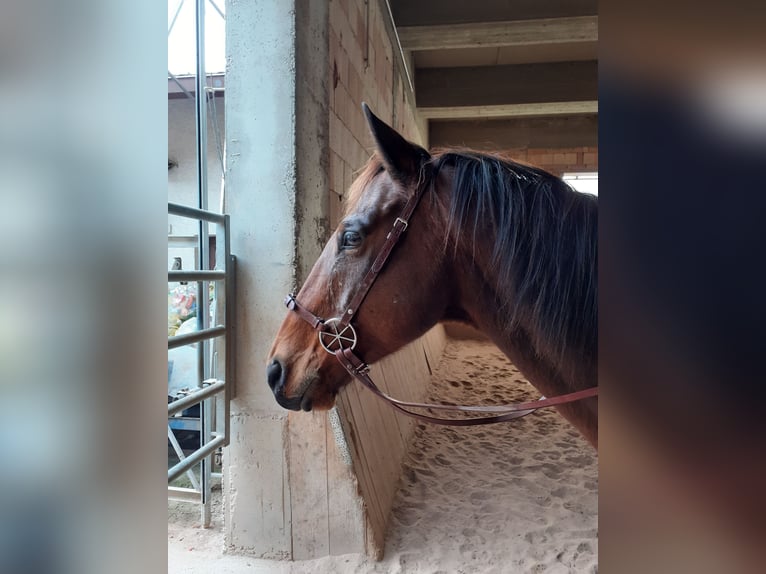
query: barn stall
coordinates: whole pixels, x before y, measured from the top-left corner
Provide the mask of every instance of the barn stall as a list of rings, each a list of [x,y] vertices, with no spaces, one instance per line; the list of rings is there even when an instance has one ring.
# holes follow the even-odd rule
[[[320,562],[339,572],[344,562],[332,557],[353,555],[352,565],[383,559],[368,568],[409,571],[465,568],[489,572],[511,562],[510,570],[595,569],[597,472],[595,452],[555,413],[536,414],[515,425],[448,431],[417,424],[396,414],[356,384],[348,385],[331,412],[291,413],[277,406],[264,380],[265,358],[285,312],[280,299],[300,286],[339,219],[351,183],[374,147],[361,108],[362,101],[410,140],[430,148],[457,146],[499,152],[569,179],[574,186],[595,186],[598,172],[596,78],[597,11],[595,2],[501,3],[370,1],[262,2],[207,5],[207,19],[220,18],[225,30],[226,65],[169,79],[169,200],[193,205],[199,194],[199,156],[207,157],[209,198],[195,206],[230,215],[230,251],[237,257],[236,314],[231,324],[230,413],[220,476],[209,459],[202,501],[204,530],[190,529],[199,516],[171,507],[170,571],[206,571],[206,560],[236,568],[242,556]],[[428,334],[372,367],[373,376],[389,394],[414,400],[495,401],[534,398],[530,387],[490,342],[456,325],[437,325]],[[195,118],[202,107],[209,136],[200,143]],[[194,229],[177,225],[170,237],[195,237]],[[199,553],[185,551],[191,538]],[[224,417],[220,403],[208,407]],[[180,250],[181,238],[169,242]]]

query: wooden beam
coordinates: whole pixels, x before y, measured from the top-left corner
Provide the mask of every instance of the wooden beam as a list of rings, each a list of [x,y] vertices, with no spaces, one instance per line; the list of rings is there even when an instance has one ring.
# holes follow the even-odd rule
[[[472,22],[488,22],[581,16],[598,14],[599,0],[568,0],[564,1],[518,0],[483,0],[477,1],[455,0],[390,0],[391,8],[397,27],[452,24]]]
[[[594,115],[547,118],[525,118],[494,120],[430,121],[429,135],[431,147],[466,147],[479,150],[499,150],[529,148],[554,148],[588,146],[596,147],[598,143],[598,118]]]
[[[598,101],[587,101],[561,102],[497,105],[420,108],[421,116],[427,119],[467,119],[524,117],[593,114],[598,113]]]
[[[398,33],[403,49],[412,51],[425,50],[533,45],[581,42],[596,42],[598,38],[598,16],[582,16],[578,17],[509,21],[428,26],[398,27]]]
[[[418,108],[435,108],[469,106],[492,106],[514,104],[532,104],[558,102],[593,101],[597,99],[598,90],[597,79],[598,66],[596,61],[569,62],[454,68],[435,68],[419,69],[416,74],[416,99]]]

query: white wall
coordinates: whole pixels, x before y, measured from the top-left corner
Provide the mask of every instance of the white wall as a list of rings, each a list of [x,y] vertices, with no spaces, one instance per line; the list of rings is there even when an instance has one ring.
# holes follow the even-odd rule
[[[194,207],[198,205],[196,143],[195,102],[188,98],[168,99],[168,160],[178,164],[168,171],[168,201]],[[216,143],[216,128],[220,136],[220,145],[223,146],[225,121],[224,110],[224,98],[218,97],[215,101],[215,112],[208,106],[208,184],[209,210],[220,211],[220,202],[222,170]],[[169,236],[195,236],[198,232],[198,223],[193,220],[168,215]],[[184,269],[193,269],[194,263],[192,259],[193,250],[185,249],[170,249],[168,255],[168,269],[172,264],[174,256],[182,256]]]

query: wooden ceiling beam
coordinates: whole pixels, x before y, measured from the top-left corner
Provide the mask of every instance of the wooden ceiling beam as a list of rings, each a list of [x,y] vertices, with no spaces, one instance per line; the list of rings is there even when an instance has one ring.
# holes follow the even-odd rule
[[[483,0],[477,1],[455,0],[389,0],[396,27],[455,24],[474,22],[487,22],[510,21],[593,15],[599,13],[599,0],[568,0],[564,1],[518,0]]]
[[[587,146],[598,147],[598,118],[594,114],[568,117],[500,119],[491,120],[429,121],[429,146],[434,147],[466,147],[479,150],[498,150],[528,148],[554,148]]]
[[[452,68],[425,68],[416,70],[416,102],[419,109],[471,106],[491,106],[515,104],[531,104],[561,102],[592,101],[598,98],[597,61],[569,62]]]
[[[397,31],[403,49],[412,51],[469,48],[537,45],[579,42],[598,42],[598,16],[572,17],[513,21],[425,26],[416,26],[398,27]]]
[[[556,102],[543,103],[513,104],[474,106],[439,107],[418,108],[422,118],[438,120],[445,119],[466,119],[501,118],[554,116],[565,115],[598,114],[598,100],[588,101]]]

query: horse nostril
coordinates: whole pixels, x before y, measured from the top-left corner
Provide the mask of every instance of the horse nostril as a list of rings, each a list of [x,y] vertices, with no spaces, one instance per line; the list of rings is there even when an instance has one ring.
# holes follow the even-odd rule
[[[270,388],[275,392],[284,385],[284,370],[279,360],[275,358],[267,367],[267,378]]]

